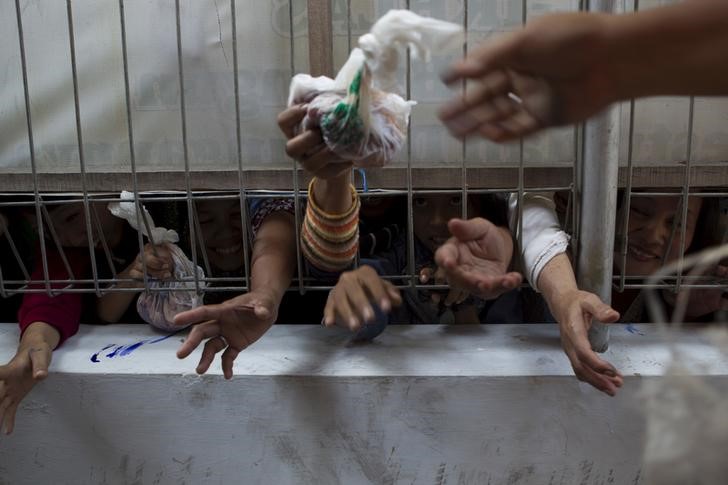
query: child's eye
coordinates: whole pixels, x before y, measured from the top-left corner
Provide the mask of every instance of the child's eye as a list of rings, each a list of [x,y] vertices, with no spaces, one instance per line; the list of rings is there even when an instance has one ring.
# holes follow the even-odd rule
[[[413,200],[413,202],[414,206],[419,207],[424,207],[427,205],[427,201],[426,198],[422,197],[415,197]]]
[[[645,211],[640,208],[639,208],[632,206],[630,211],[637,215],[643,217],[649,217],[649,214]]]
[[[461,206],[462,202],[462,197],[460,196],[452,196],[450,200],[450,204],[457,207]]]

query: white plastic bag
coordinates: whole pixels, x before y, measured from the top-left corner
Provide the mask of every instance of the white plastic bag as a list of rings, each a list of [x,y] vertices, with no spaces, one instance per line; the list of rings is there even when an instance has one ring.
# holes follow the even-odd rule
[[[174,316],[179,313],[202,305],[204,294],[195,292],[195,271],[199,281],[205,277],[203,269],[193,264],[176,244],[180,240],[176,231],[155,226],[151,217],[145,208],[141,206],[149,226],[154,244],[164,244],[170,250],[174,265],[173,276],[170,280],[162,281],[150,277],[149,288],[161,288],[169,291],[152,291],[141,294],[137,300],[137,311],[142,318],[154,327],[164,331],[174,331],[182,328],[173,324]],[[134,193],[123,191],[121,195],[122,202],[110,203],[108,207],[112,214],[128,221],[134,229],[141,229],[143,235],[149,237],[146,225],[137,219],[137,213],[134,201]],[[200,289],[206,287],[204,282],[198,281]]]
[[[359,166],[370,166],[376,162],[368,160],[362,165],[362,160],[373,155],[372,159],[381,164],[392,160],[396,152],[403,147],[412,106],[416,103],[391,92],[396,88],[396,72],[399,61],[399,49],[410,46],[414,57],[428,62],[431,52],[445,50],[462,42],[462,26],[421,16],[407,10],[391,10],[374,24],[370,32],[359,38],[358,48],[353,49],[347,61],[333,80],[324,76],[314,78],[306,74],[299,74],[293,77],[290,85],[288,106],[308,103],[307,114],[302,123],[302,129],[320,128],[325,142],[330,149],[343,159],[353,161]]]

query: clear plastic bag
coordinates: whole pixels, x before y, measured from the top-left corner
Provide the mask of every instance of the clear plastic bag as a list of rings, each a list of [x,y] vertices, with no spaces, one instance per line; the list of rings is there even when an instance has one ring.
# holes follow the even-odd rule
[[[728,445],[728,387],[719,377],[723,371],[711,371],[712,366],[721,366],[728,358],[728,322],[724,321],[714,328],[692,330],[700,333],[701,340],[709,345],[708,352],[716,354],[710,358],[682,352],[679,345],[679,329],[684,318],[690,290],[678,294],[670,325],[655,291],[647,291],[646,296],[652,318],[661,326],[670,350],[670,358],[663,379],[646,380],[644,387],[645,411],[647,420],[643,470],[646,485],[681,485],[690,484],[703,485],[724,484],[728,475],[728,461],[724,458]],[[695,266],[688,276],[704,275],[711,266],[728,257],[728,245],[705,250],[664,267],[648,279],[648,284],[654,285],[668,275],[675,274],[678,267],[689,268]]]
[[[399,48],[412,47],[413,57],[427,61],[433,50],[442,51],[462,41],[462,27],[456,24],[419,16],[408,10],[391,10],[375,23],[370,32],[359,38],[359,47],[352,50],[350,57],[333,80],[324,76],[314,78],[306,74],[299,74],[293,77],[289,92],[288,106],[307,103],[307,113],[302,123],[302,129],[319,128],[328,147],[342,159],[353,161],[358,166],[382,165],[393,159],[396,152],[404,146],[411,109],[415,102],[406,100],[392,92],[396,87],[396,72],[399,61]]]
[[[179,313],[194,308],[203,304],[203,296],[195,291],[195,284],[194,280],[195,266],[178,246],[174,244],[166,244],[172,255],[174,266],[173,278],[165,281],[154,280],[150,281],[150,287],[165,289],[169,291],[154,291],[141,294],[137,300],[137,311],[144,320],[154,327],[164,331],[175,331],[182,328],[173,324],[174,317]],[[204,273],[201,267],[197,266],[196,270],[198,280],[204,278]],[[204,288],[204,283],[199,282],[200,286]]]
[[[180,240],[176,231],[160,227],[156,227],[148,211],[141,205],[140,210],[146,220],[146,224],[138,220],[136,207],[133,193],[125,191],[121,193],[122,202],[109,203],[108,208],[115,216],[126,219],[134,229],[141,230],[143,235],[147,237],[157,245],[165,244],[172,254],[174,269],[172,279],[165,281],[149,278],[149,288],[161,288],[169,291],[151,291],[142,293],[137,300],[137,311],[144,320],[154,327],[164,331],[175,331],[183,328],[173,324],[174,316],[179,313],[202,305],[204,295],[202,291],[206,285],[201,281],[205,276],[202,268],[193,264],[176,244]],[[195,274],[196,272],[200,292],[195,292]]]

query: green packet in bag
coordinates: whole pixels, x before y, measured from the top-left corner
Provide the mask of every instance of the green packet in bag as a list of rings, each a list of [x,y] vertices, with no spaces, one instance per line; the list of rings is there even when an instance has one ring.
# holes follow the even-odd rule
[[[376,22],[369,33],[359,38],[357,48],[353,49],[347,61],[334,79],[323,76],[315,78],[303,73],[293,77],[289,91],[288,106],[307,103],[307,113],[301,125],[301,130],[320,129],[327,146],[343,160],[352,161],[358,166],[380,166],[390,162],[405,143],[409,118],[414,101],[408,101],[393,92],[396,88],[396,78],[400,50],[408,47],[412,49],[413,57],[428,61],[432,52],[452,48],[463,41],[461,25],[420,16],[408,10],[391,10]]]

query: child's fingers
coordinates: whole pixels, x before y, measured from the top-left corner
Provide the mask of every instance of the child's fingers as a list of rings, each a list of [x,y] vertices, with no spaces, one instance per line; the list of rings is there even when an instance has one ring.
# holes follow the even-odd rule
[[[334,325],[336,320],[335,301],[333,297],[333,290],[329,292],[324,310],[324,315],[323,322],[326,327],[330,327]]]
[[[465,299],[463,295],[467,296],[467,293],[462,291],[458,289],[451,289],[448,293],[446,297],[444,302],[445,306],[451,306],[456,303],[462,302]]]
[[[426,267],[421,269],[419,277],[420,281],[420,283],[425,284],[432,278],[433,272],[432,268],[428,267]]]
[[[355,331],[359,329],[360,324],[353,311],[345,291],[337,291],[334,295],[336,313],[340,322],[352,331]]]
[[[349,301],[357,316],[361,322],[367,322],[374,318],[374,312],[367,295],[364,290],[363,286],[367,282],[352,281],[347,284],[345,293],[347,294]]]
[[[363,281],[365,287],[371,298],[380,308],[385,313],[391,309],[391,304],[385,283],[377,274],[374,278],[370,278]],[[367,300],[367,304],[371,310],[371,306]],[[372,313],[371,318],[375,317]]]
[[[395,287],[392,283],[388,281],[384,281],[387,293],[391,301],[394,306],[399,306],[402,302],[401,295],[399,289]]]
[[[209,368],[214,359],[216,354],[225,348],[225,342],[219,338],[211,338],[205,343],[201,357],[195,372],[199,374],[204,374]]]

